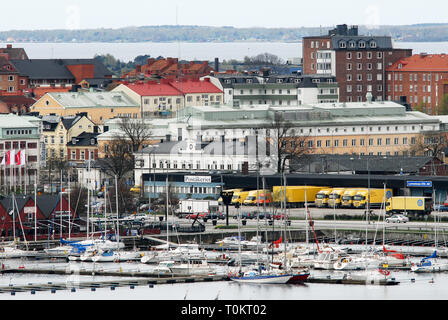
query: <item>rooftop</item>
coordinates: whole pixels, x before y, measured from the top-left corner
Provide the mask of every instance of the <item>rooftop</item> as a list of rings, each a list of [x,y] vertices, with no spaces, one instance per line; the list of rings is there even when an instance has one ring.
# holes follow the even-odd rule
[[[414,72],[418,71],[433,72],[448,72],[448,54],[428,54],[422,53],[420,54],[415,54],[410,57],[400,59],[393,64],[393,65],[386,69],[388,71],[398,71],[403,72],[407,71]]]
[[[120,91],[116,91],[112,92],[57,92],[59,93],[52,92],[47,94],[57,101],[63,106],[67,108],[73,107],[76,108],[84,107],[88,108],[95,107],[109,107],[113,106],[118,107],[139,107],[139,104],[137,103],[126,94]]]

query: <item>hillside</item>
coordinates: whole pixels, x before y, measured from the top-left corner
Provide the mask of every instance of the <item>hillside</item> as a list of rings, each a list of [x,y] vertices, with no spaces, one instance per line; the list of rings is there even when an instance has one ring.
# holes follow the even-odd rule
[[[307,27],[293,28],[237,28],[228,26],[220,27],[194,26],[168,26],[153,26],[131,27],[115,29],[56,30],[15,30],[0,32],[0,42],[172,42],[176,41],[191,42],[228,42],[251,41],[298,42],[305,36],[324,34],[334,27],[311,28]],[[448,41],[448,24],[417,24],[419,25],[396,26],[382,26],[375,28],[369,28],[365,26],[359,26],[359,34],[384,35],[392,36],[396,40],[414,42],[425,41],[429,42]]]

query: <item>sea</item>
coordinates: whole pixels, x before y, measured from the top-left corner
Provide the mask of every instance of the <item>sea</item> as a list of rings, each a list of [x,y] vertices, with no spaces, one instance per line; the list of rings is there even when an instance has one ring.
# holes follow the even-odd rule
[[[105,43],[101,42],[89,43],[5,43],[0,43],[0,47],[4,47],[8,44],[25,49],[30,59],[53,59],[92,58],[96,55],[103,55],[110,54],[121,61],[125,62],[132,61],[139,55],[149,55],[155,58],[160,56],[165,57],[171,57],[188,60],[214,61],[218,57],[220,61],[234,59],[239,60],[243,60],[245,56],[254,56],[264,53],[270,53],[276,55],[286,61],[295,58],[300,58],[302,55],[302,42],[292,42],[288,43],[280,42],[207,42],[199,43],[181,42],[159,43],[151,42],[129,43]],[[448,53],[448,42],[395,42],[393,47],[400,48],[412,48],[414,53]]]

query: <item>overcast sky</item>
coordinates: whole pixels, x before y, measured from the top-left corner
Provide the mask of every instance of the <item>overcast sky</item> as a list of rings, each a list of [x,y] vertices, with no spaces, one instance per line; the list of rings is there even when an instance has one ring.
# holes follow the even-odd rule
[[[129,26],[169,25],[231,26],[238,27],[308,27],[331,26],[344,23],[351,25],[395,25],[425,23],[448,23],[448,0],[427,0],[423,1],[407,0],[305,0],[140,0],[41,0],[35,1],[23,0],[21,1],[6,1],[1,5],[2,15],[0,22],[0,30],[70,29],[117,28]]]

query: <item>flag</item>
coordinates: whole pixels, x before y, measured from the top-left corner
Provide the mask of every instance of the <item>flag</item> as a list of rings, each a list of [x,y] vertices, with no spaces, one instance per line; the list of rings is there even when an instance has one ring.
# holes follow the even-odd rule
[[[25,150],[19,150],[15,155],[15,164],[21,166],[25,165],[26,161]]]
[[[11,150],[6,152],[1,163],[3,165],[13,165],[15,164],[14,150]]]
[[[279,246],[279,245],[282,241],[282,237],[280,235],[280,238],[272,243],[275,245],[276,245],[277,249]]]

